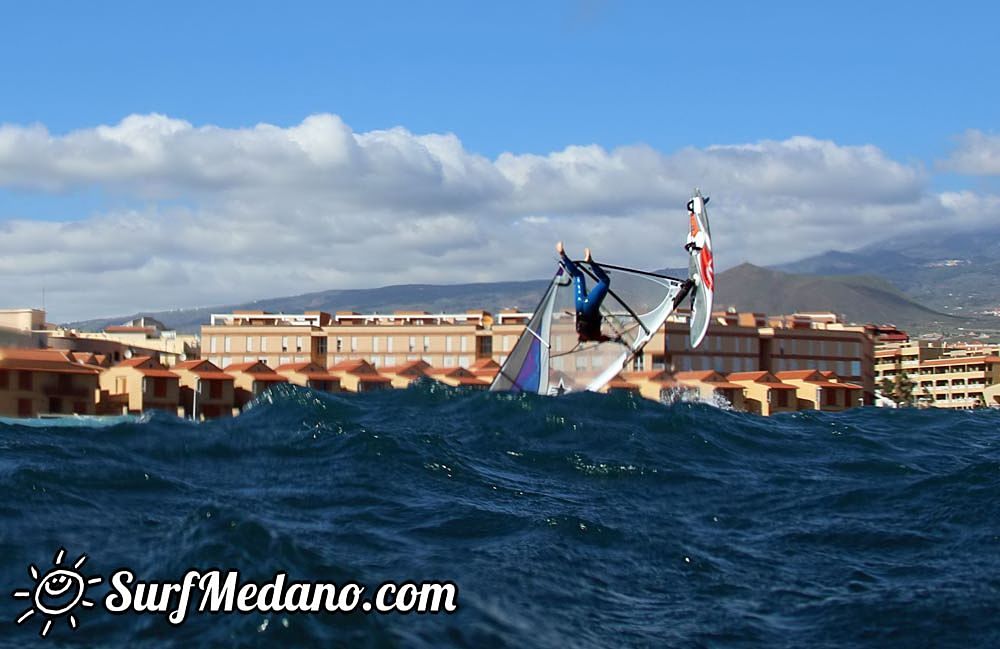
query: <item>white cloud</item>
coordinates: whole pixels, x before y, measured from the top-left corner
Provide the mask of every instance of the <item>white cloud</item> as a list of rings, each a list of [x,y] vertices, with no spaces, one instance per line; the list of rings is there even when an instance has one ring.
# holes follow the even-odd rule
[[[940,166],[944,170],[963,174],[991,176],[1000,175],[1000,135],[994,134],[987,134],[975,129],[967,131],[958,138],[958,145],[949,158],[942,162]]]
[[[44,284],[53,318],[62,320],[170,307],[220,304],[327,289],[419,282],[451,283],[542,277],[552,271],[554,241],[563,238],[574,252],[589,244],[599,259],[651,268],[684,265],[685,201],[696,184],[712,195],[713,228],[721,267],[744,261],[775,264],[833,248],[849,249],[899,233],[933,226],[948,214],[986,223],[998,215],[997,201],[970,194],[934,195],[924,168],[895,162],[874,146],[845,146],[805,137],[664,153],[643,145],[607,150],[598,146],[573,146],[544,156],[503,153],[495,161],[467,151],[455,135],[416,135],[402,128],[355,133],[335,115],[315,115],[288,129],[264,124],[242,130],[201,126],[155,114],[129,116],[118,124],[54,135],[41,126],[0,126],[0,187],[40,196],[99,190],[119,206],[100,214],[79,214],[67,222],[32,221],[0,212],[0,276],[8,305],[35,304]]]

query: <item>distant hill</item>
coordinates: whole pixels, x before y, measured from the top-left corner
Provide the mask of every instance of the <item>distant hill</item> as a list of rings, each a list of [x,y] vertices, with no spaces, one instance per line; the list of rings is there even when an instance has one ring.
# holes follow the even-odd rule
[[[988,228],[972,232],[949,229],[944,222],[940,231],[894,238],[850,252],[831,251],[777,267],[782,271],[815,275],[873,275],[889,281],[915,300],[933,309],[967,318],[977,319],[976,314],[990,308],[1000,307],[1000,283],[995,282],[1000,273],[1000,228]],[[992,326],[1000,328],[1000,318]],[[990,325],[990,317],[983,321]]]
[[[718,275],[717,309],[735,305],[738,309],[778,314],[800,311],[831,311],[856,322],[892,323],[919,331],[948,329],[963,325],[964,321],[930,309],[909,298],[887,281],[869,276],[846,276],[826,277],[792,274],[743,263]],[[212,307],[158,312],[76,322],[70,325],[83,330],[98,330],[109,324],[119,324],[139,315],[149,315],[180,331],[197,332],[213,313],[250,309],[291,313],[313,310],[328,311],[390,312],[396,310],[424,310],[432,312],[459,312],[479,307],[494,312],[504,308],[533,309],[547,284],[547,280],[447,285],[401,285],[370,289],[340,289]],[[661,273],[678,277],[686,276],[686,270],[662,269]]]
[[[479,283],[451,285],[431,285],[427,284],[397,285],[371,289],[337,289],[286,297],[279,297],[238,304],[138,314],[73,322],[68,325],[82,330],[97,331],[110,324],[119,324],[141,315],[152,316],[168,326],[183,332],[198,332],[201,324],[209,322],[211,313],[227,313],[236,310],[262,310],[272,312],[298,313],[315,310],[333,313],[338,311],[379,312],[385,313],[397,310],[423,310],[431,312],[458,312],[478,308],[494,312],[504,308],[534,309],[547,285],[547,279],[518,282]]]
[[[731,305],[740,310],[751,310],[774,314],[785,314],[800,311],[829,311],[841,315],[851,322],[893,323],[899,326],[924,328],[937,324],[950,327],[960,323],[956,318],[930,309],[909,298],[890,283],[878,278],[867,276],[823,276],[791,274],[743,263],[720,274],[717,279],[716,307],[721,308]]]

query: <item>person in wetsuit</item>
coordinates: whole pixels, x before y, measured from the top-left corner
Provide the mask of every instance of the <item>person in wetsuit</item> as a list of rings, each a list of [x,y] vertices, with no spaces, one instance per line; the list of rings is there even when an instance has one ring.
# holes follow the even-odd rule
[[[602,317],[600,311],[601,305],[610,288],[610,279],[602,268],[592,260],[590,249],[586,247],[584,261],[589,264],[598,281],[591,290],[587,291],[585,275],[565,253],[563,245],[561,241],[557,243],[556,249],[561,258],[562,265],[573,278],[575,293],[576,327],[580,342],[604,342],[618,339],[603,335],[601,331]]]

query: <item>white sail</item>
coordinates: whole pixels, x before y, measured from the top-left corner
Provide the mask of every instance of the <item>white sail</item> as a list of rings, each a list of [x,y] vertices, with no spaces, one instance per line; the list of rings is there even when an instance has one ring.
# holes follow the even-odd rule
[[[662,325],[671,312],[683,281],[665,276],[617,266],[601,264],[610,279],[610,289],[602,304],[602,333],[612,339],[605,342],[580,342],[577,334],[573,282],[572,277],[560,266],[534,314],[491,385],[493,391],[531,392],[551,395],[588,390],[598,391],[631,361]],[[589,263],[578,261],[577,265],[593,284],[597,280]]]

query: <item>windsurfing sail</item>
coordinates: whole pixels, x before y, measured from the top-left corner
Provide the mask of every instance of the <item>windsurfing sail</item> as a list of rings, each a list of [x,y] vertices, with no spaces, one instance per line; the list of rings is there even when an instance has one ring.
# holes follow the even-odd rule
[[[613,340],[602,342],[581,342],[577,333],[573,279],[561,265],[529,322],[507,357],[490,387],[492,391],[532,392],[544,395],[558,395],[571,392],[599,390],[626,366],[661,327],[675,306],[675,300],[685,282],[670,277],[623,267],[600,264],[610,279],[610,289],[601,306],[602,333]],[[587,276],[590,286],[597,280],[590,264],[577,260],[576,265]]]
[[[690,230],[686,247],[690,252],[689,276],[693,284],[690,291],[691,301],[691,310],[689,336],[690,348],[697,348],[706,335],[710,322],[713,303],[715,279],[711,236],[706,205],[709,199],[701,195],[700,191],[696,189],[694,197],[688,203]]]

